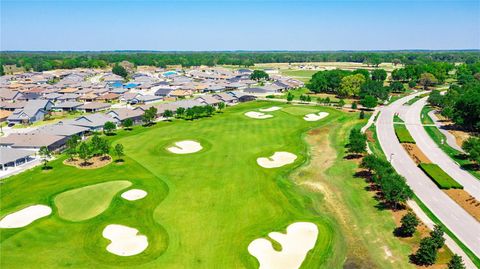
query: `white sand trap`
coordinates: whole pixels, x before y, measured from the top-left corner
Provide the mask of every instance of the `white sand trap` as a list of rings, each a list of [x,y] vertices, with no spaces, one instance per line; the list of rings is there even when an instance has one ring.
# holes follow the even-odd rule
[[[132,201],[138,200],[144,198],[147,194],[147,192],[143,190],[139,189],[131,189],[121,194],[121,197],[127,200]]]
[[[138,254],[142,252],[146,249],[148,245],[148,241],[146,235],[138,235],[138,230],[133,228],[128,227],[123,225],[114,224],[110,224],[104,229],[102,234],[104,238],[111,240],[111,242],[106,249],[110,252],[116,255],[123,256],[132,256]]]
[[[289,164],[293,163],[296,159],[298,157],[294,154],[287,152],[276,152],[270,157],[263,157],[257,158],[257,163],[261,166],[265,168],[275,168],[283,166]]]
[[[318,229],[315,224],[308,222],[297,222],[288,226],[286,234],[275,232],[270,233],[269,237],[281,244],[282,250],[280,251],[275,250],[269,240],[262,238],[257,239],[251,242],[248,247],[248,250],[250,254],[256,257],[260,264],[259,269],[293,269],[300,268],[308,252],[309,251],[314,248],[318,234]]]
[[[0,228],[18,228],[26,226],[38,219],[47,216],[51,214],[52,210],[49,206],[43,205],[34,205],[22,209],[16,212],[10,214],[6,216],[0,220]]]
[[[272,115],[267,114],[260,112],[250,111],[245,113],[245,116],[256,119],[264,119],[271,118],[274,116]]]
[[[317,114],[309,114],[305,115],[303,119],[306,121],[317,121],[326,117],[330,114],[326,112],[320,112]]]
[[[166,149],[169,151],[176,154],[185,154],[194,153],[199,151],[203,148],[200,143],[194,141],[186,140],[184,141],[177,142],[176,141],[175,146],[169,147]]]
[[[276,111],[281,109],[281,107],[273,106],[272,107],[263,109],[259,109],[260,111],[265,112],[271,112]]]

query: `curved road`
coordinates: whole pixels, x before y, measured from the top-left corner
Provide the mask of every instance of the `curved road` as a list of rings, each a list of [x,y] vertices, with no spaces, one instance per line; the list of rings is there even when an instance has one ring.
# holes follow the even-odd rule
[[[393,166],[398,173],[406,178],[408,184],[417,196],[444,225],[452,232],[478,257],[480,257],[480,223],[477,221],[434,184],[417,166],[399,142],[395,134],[393,123],[393,116],[402,105],[421,93],[417,93],[400,99],[385,107],[379,117],[376,126],[377,135],[381,146],[387,158],[391,158]]]
[[[462,185],[467,192],[478,200],[480,200],[480,181],[472,175],[463,169],[456,163],[441,149],[437,145],[431,138],[425,130],[421,122],[420,115],[422,109],[425,105],[428,97],[424,97],[410,106],[405,115],[405,123],[408,130],[416,142],[416,144],[432,163],[434,163],[440,166],[440,168]]]

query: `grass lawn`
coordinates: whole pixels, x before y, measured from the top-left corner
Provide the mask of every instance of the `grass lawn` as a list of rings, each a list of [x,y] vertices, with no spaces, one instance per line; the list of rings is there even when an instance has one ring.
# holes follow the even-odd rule
[[[319,71],[320,70],[280,70],[281,74],[287,76],[288,76],[301,81],[305,83],[307,83],[315,73]]]
[[[394,127],[396,135],[400,142],[401,143],[415,143],[415,141],[408,131],[408,130],[404,124],[394,124]]]
[[[434,141],[444,152],[464,169],[473,175],[480,180],[480,171],[474,169],[475,166],[472,163],[464,154],[451,147],[445,142],[446,138],[444,134],[435,126],[424,126],[425,130]],[[442,143],[443,140],[443,145]]]
[[[419,166],[434,182],[439,188],[444,189],[463,189],[463,186],[461,185],[457,182],[440,168],[438,165],[434,164],[421,163],[423,164],[419,164]]]
[[[305,132],[314,127],[336,128],[338,124],[356,120],[358,114],[347,114],[334,109],[319,107],[317,111],[330,112],[328,117],[317,122],[307,122],[302,119],[303,114],[297,108],[270,112],[274,117],[267,120],[256,120],[243,116],[245,112],[264,107],[290,105],[268,102],[252,102],[235,106],[210,118],[192,121],[176,120],[172,122],[161,122],[149,128],[135,127],[133,131],[119,131],[116,136],[109,137],[113,143],[122,143],[125,148],[125,164],[112,163],[99,169],[80,169],[62,164],[65,155],[51,162],[52,170],[43,173],[39,167],[3,180],[0,186],[1,216],[32,204],[46,204],[52,206],[53,214],[24,228],[0,230],[0,266],[4,268],[60,268],[64,267],[85,268],[125,267],[134,265],[145,268],[256,268],[259,262],[247,252],[248,243],[273,231],[283,231],[294,221],[309,221],[318,225],[319,235],[315,248],[309,253],[304,263],[309,268],[323,266],[331,268],[342,267],[346,251],[339,247],[343,239],[330,213],[317,211],[311,203],[322,203],[296,185],[288,178],[290,172],[308,160],[308,148],[303,139]],[[104,250],[110,242],[102,237],[102,229],[109,224],[121,224],[135,228],[148,237],[149,247],[141,254],[129,257],[118,257]],[[275,169],[264,169],[256,164],[256,157],[271,156],[274,151],[289,151],[299,156],[294,164]],[[195,154],[177,155],[169,152],[164,148],[176,141],[192,139],[201,142],[203,150]],[[131,188],[147,190],[147,197],[133,202],[122,199],[119,194],[129,186],[124,181],[132,182]],[[114,186],[94,185],[105,182],[114,182]],[[67,209],[73,216],[64,217]],[[87,196],[85,188],[92,188]],[[82,213],[85,204],[91,204]]]
[[[421,120],[422,124],[434,124],[434,121],[430,118],[431,117],[427,114],[432,110],[430,106],[424,106],[421,111]]]

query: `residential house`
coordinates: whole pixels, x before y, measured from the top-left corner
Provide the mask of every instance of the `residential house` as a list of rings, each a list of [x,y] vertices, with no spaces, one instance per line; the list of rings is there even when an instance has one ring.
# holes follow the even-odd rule
[[[156,102],[162,101],[163,99],[163,98],[159,96],[145,95],[137,95],[137,96],[133,98],[130,100],[130,104],[150,104]]]
[[[99,131],[103,130],[103,127],[105,123],[109,121],[111,122],[115,121],[109,116],[104,114],[98,113],[97,114],[85,115],[82,116],[73,120],[68,120],[62,121],[63,124],[68,125],[73,125],[77,126],[86,127],[90,129],[92,131]]]
[[[23,93],[21,93],[21,92],[3,88],[1,88],[0,91],[0,101],[11,101],[20,100],[22,97],[23,99]]]
[[[219,106],[217,105],[221,103],[222,102],[218,99],[213,97],[214,96],[208,95],[202,95],[204,96],[197,97],[195,100],[201,103],[201,104],[215,106]]]
[[[117,109],[107,112],[106,114],[112,118],[117,125],[121,125],[123,121],[127,119],[131,119],[132,120],[134,124],[140,123],[142,121],[142,117],[144,113],[144,111],[140,109],[136,109],[120,108],[121,109]]]
[[[78,107],[77,110],[85,112],[97,112],[109,109],[111,105],[106,103],[94,102],[89,102],[91,103],[86,103],[81,106]]]
[[[230,94],[226,93],[217,93],[219,94],[214,94],[213,97],[216,98],[222,102],[224,102],[226,104],[233,104],[238,102],[238,98],[237,98]]]
[[[69,137],[64,136],[60,136],[42,133],[40,132],[34,132],[32,133],[13,133],[8,136],[1,139],[0,142],[0,147],[37,150],[44,146],[53,151],[59,149],[64,146]]]
[[[29,100],[23,108],[15,109],[14,111],[7,119],[9,123],[22,123],[26,124],[35,122],[43,119],[45,115],[50,111],[53,106],[53,102],[46,100]]]
[[[65,111],[74,111],[78,109],[79,107],[83,105],[83,103],[74,101],[68,101],[64,102],[57,103],[53,106],[53,110]]]

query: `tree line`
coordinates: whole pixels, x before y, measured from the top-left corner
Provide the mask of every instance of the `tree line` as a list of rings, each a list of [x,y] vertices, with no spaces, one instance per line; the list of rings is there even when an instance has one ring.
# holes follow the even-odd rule
[[[24,68],[28,71],[43,71],[55,69],[92,68],[103,68],[113,64],[128,61],[136,65],[146,65],[162,67],[169,65],[181,65],[185,67],[205,65],[210,66],[223,65],[251,66],[257,63],[281,63],[304,62],[349,62],[366,63],[376,67],[382,62],[391,62],[395,64],[411,64],[435,62],[463,62],[472,63],[480,60],[479,51],[380,51],[376,52],[356,51],[320,52],[300,52],[283,51],[261,52],[236,51],[226,52],[166,52],[144,51],[93,52],[0,52],[0,71],[3,75],[3,65],[14,65]]]

